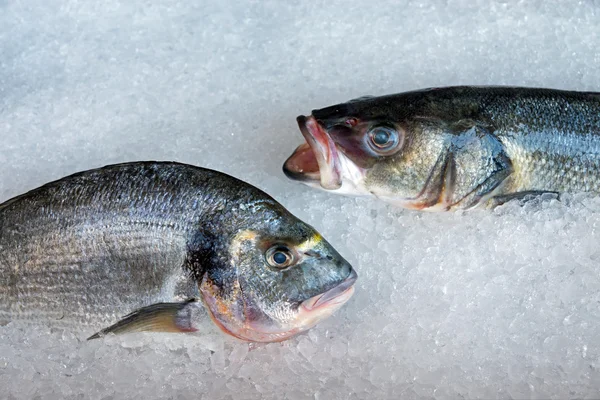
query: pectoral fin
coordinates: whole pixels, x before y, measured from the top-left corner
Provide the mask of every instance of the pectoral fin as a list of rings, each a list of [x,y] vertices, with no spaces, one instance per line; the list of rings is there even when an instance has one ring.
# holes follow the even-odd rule
[[[174,303],[159,303],[150,305],[139,309],[127,315],[122,319],[116,323],[96,333],[88,338],[88,340],[99,338],[109,333],[120,334],[124,333],[145,331],[164,332],[193,332],[198,330],[194,327],[202,305],[195,299],[190,299],[184,302]]]
[[[543,196],[548,199],[554,199],[559,200],[560,196],[558,192],[544,191],[537,191],[533,190],[529,191],[518,192],[506,195],[500,195],[492,197],[488,202],[488,207],[493,208],[500,205],[504,204],[512,200],[518,200],[524,202]]]

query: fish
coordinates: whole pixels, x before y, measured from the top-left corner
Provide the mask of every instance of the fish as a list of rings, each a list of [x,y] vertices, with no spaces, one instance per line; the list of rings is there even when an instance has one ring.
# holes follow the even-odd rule
[[[368,96],[313,111],[309,116],[299,116],[296,121],[305,140],[284,163],[283,171],[287,177],[313,187],[344,195],[373,197],[406,209],[426,211],[444,211],[492,208],[511,200],[525,201],[537,197],[557,199],[564,193],[600,193],[600,93],[537,88],[498,86],[451,86],[425,89],[376,97]]]
[[[357,277],[355,270],[314,228],[298,219],[269,195],[254,186],[221,172],[176,162],[141,161],[106,166],[73,174],[11,199],[0,205],[0,326],[13,322],[33,326],[41,324],[79,329],[112,324],[89,337],[93,339],[107,335],[141,331],[164,332],[197,332],[211,320],[226,334],[247,342],[278,342],[308,330],[337,310],[351,298]]]

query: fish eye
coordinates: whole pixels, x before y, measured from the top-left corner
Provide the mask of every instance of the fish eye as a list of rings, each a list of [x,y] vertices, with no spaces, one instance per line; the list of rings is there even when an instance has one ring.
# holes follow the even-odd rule
[[[382,126],[373,128],[368,134],[370,141],[371,147],[378,152],[386,152],[393,149],[397,147],[400,141],[398,132],[390,127]]]
[[[272,267],[280,269],[286,268],[293,264],[295,260],[293,254],[290,249],[285,246],[281,245],[276,245],[267,250],[266,255],[266,260],[268,264]]]

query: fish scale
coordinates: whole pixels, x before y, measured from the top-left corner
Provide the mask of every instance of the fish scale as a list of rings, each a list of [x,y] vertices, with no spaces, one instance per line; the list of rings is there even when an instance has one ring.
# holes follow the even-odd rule
[[[78,237],[72,238],[68,235],[47,236],[43,235],[28,237],[16,256],[3,251],[2,276],[10,276],[11,272],[19,278],[10,285],[0,281],[0,293],[10,297],[11,301],[0,300],[0,314],[10,312],[14,321],[19,317],[17,310],[23,306],[21,299],[27,298],[27,308],[36,307],[38,317],[47,312],[53,314],[57,307],[79,324],[85,322],[106,323],[105,314],[111,315],[158,301],[169,301],[175,293],[163,293],[163,284],[185,273],[182,268],[186,249],[185,239],[181,232],[173,230],[166,232],[164,226],[144,224],[144,234],[139,233],[139,222],[133,226],[117,223],[108,228],[88,230]],[[80,299],[83,293],[95,304],[103,304],[99,316],[84,310],[74,300]],[[94,285],[93,282],[110,282],[110,292],[102,285]],[[19,266],[20,271],[9,271],[11,266]],[[31,295],[42,294],[38,301]],[[120,293],[117,297],[109,293]]]
[[[600,191],[600,96],[595,93],[566,92],[541,89],[522,89],[513,94],[507,89],[500,91],[501,96],[488,95],[487,105],[482,108],[484,116],[490,119],[496,128],[493,133],[498,136],[506,148],[513,165],[518,172],[507,191],[540,190],[564,192]]]
[[[81,172],[43,186],[0,205],[0,323],[17,322],[72,327],[113,323],[90,337],[97,338],[108,333],[121,333],[138,331],[191,332],[201,329],[207,321],[206,310],[223,332],[244,340],[264,342],[283,340],[310,328],[344,304],[352,295],[357,273],[325,240],[309,240],[321,237],[314,229],[296,218],[267,194],[248,184],[219,172],[183,164],[166,162],[133,162]],[[285,261],[283,267],[268,256],[274,252]]]
[[[141,168],[133,165],[108,177],[97,171],[90,175],[73,176],[71,185],[63,186],[52,183],[23,196],[21,201],[10,200],[0,207],[0,306],[0,320],[39,319],[47,320],[57,316],[66,324],[106,323],[109,318],[153,302],[170,300],[175,293],[163,293],[163,285],[178,276],[186,274],[183,268],[188,233],[198,216],[184,208],[185,196],[178,201],[164,196],[163,190],[172,190],[166,183],[158,184],[159,178],[172,185],[177,183],[177,176],[166,170],[159,171],[159,177],[145,182],[142,176],[137,183],[131,173]],[[189,190],[179,192],[190,196],[198,194]],[[79,303],[84,293],[89,303]],[[12,274],[17,279],[10,282],[5,278]],[[101,183],[101,190],[96,186],[88,182]],[[165,213],[165,202],[171,211]],[[158,192],[159,197],[147,195]]]
[[[311,186],[350,195],[371,195],[405,208],[430,211],[443,211],[496,205],[511,199],[522,199],[532,194],[578,192],[600,192],[600,93],[533,88],[509,87],[462,86],[426,89],[385,96],[364,98],[312,111],[312,116],[298,116],[299,127],[308,143],[299,147],[285,163],[283,169],[287,176]],[[331,155],[335,162],[322,162],[324,151]],[[380,142],[374,141],[376,131]],[[308,146],[314,154],[311,159]]]

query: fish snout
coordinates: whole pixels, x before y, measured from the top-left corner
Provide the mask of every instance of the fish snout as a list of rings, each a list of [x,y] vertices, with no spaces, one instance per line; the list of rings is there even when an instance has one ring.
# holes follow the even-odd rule
[[[358,276],[355,270],[349,267],[349,273],[346,278],[337,285],[321,294],[313,297],[303,302],[302,307],[306,310],[310,312],[318,310],[318,309],[331,308],[335,310],[348,301],[354,293],[354,286]]]
[[[297,117],[298,125],[306,143],[298,147],[292,155],[285,162],[283,168],[284,173],[291,179],[308,182],[319,182],[321,187],[328,190],[334,190],[338,189],[342,186],[341,165],[340,159],[336,145],[331,137],[314,116],[307,116],[301,115]]]

